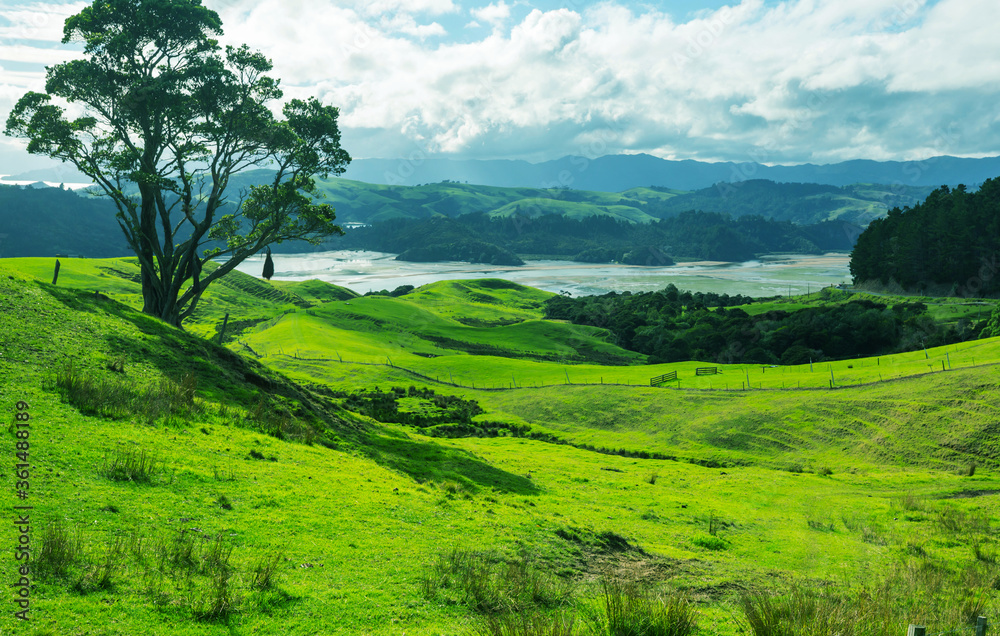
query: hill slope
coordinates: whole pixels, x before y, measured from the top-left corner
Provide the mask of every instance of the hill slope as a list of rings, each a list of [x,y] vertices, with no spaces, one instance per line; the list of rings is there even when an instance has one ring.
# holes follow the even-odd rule
[[[260,346],[283,346],[263,336],[278,327],[298,323],[316,331],[263,359],[266,366],[135,312],[128,261],[69,261],[58,287],[32,277],[50,264],[32,260],[0,260],[0,409],[16,413],[18,399],[28,404],[32,544],[65,547],[65,559],[47,556],[33,563],[32,628],[39,633],[120,635],[154,632],[197,636],[287,632],[425,636],[489,628],[488,608],[463,591],[463,580],[488,591],[509,583],[505,598],[521,598],[524,581],[533,582],[515,616],[543,620],[556,611],[575,616],[605,611],[592,603],[603,572],[673,595],[678,589],[694,601],[702,633],[735,636],[745,634],[731,610],[746,588],[784,588],[785,581],[849,596],[853,586],[893,592],[887,619],[895,634],[910,621],[951,631],[966,598],[997,600],[997,339],[977,343],[980,367],[837,391],[693,391],[605,385],[474,391],[420,378],[396,366],[302,360],[287,347],[383,347],[401,351],[423,336],[446,335],[471,344],[492,328],[512,348],[572,356],[572,342],[596,342],[597,333],[533,319],[547,293],[488,280],[477,284],[436,283],[410,297],[324,300],[339,294],[314,283],[297,291],[237,276],[191,331],[207,332],[221,310],[269,320],[240,336],[260,338]],[[104,395],[177,396],[167,412],[149,412],[146,401],[108,403],[89,413],[82,394],[54,376],[72,360],[75,376],[103,386]],[[504,362],[584,374],[586,367],[446,351],[434,363],[469,360],[465,373],[482,383]],[[854,361],[859,378],[928,360]],[[655,369],[591,366],[589,373],[635,373],[640,377]],[[380,405],[383,423],[356,412],[358,404]],[[10,611],[0,618],[3,633],[23,633]],[[494,575],[467,579],[457,562]],[[349,321],[357,321],[356,344],[344,339]],[[793,371],[756,369],[750,380]],[[677,368],[691,382],[698,362]],[[651,451],[693,461],[647,459]],[[459,316],[498,326],[461,325]],[[451,414],[430,426],[420,420]]]

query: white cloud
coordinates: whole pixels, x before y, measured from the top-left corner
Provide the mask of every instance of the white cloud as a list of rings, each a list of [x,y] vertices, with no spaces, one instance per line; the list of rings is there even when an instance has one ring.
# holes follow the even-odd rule
[[[432,36],[442,36],[446,35],[446,31],[439,23],[435,22],[428,24],[418,24],[413,16],[405,14],[397,14],[390,17],[383,17],[379,23],[386,31],[410,35],[421,39],[425,39]]]
[[[30,41],[61,42],[63,35],[63,26],[66,18],[77,13],[90,3],[83,2],[65,3],[36,3],[13,6],[0,6],[0,18],[11,23],[0,28],[0,41]]]
[[[450,0],[356,0],[352,3],[348,2],[343,4],[353,4],[369,15],[375,15],[393,12],[404,12],[412,14],[420,14],[439,15],[458,11],[458,7]]]
[[[470,156],[546,159],[568,154],[643,152],[677,158],[828,162],[862,157],[908,159],[932,154],[1000,155],[1000,123],[992,106],[1000,99],[1000,41],[990,20],[996,0],[786,0],[776,4],[750,0],[682,22],[649,7],[638,10],[610,0],[583,10],[524,11],[503,0],[484,6],[482,0],[464,10],[451,0],[345,0],[330,4],[301,0],[206,0],[223,18],[228,43],[248,43],[270,55],[288,96],[316,95],[340,108],[348,150],[357,157],[398,156],[414,150]],[[43,59],[28,49],[16,49],[6,59]],[[9,78],[3,70],[0,81],[20,85],[26,77]],[[461,27],[490,26],[488,36]]]
[[[25,45],[6,45],[0,44],[0,60],[18,62],[39,65],[51,65],[83,57],[81,52],[63,49],[34,47]]]
[[[481,21],[491,25],[495,29],[501,29],[511,16],[511,7],[503,0],[499,2],[491,4],[485,7],[470,10],[470,14],[475,18],[476,22]]]

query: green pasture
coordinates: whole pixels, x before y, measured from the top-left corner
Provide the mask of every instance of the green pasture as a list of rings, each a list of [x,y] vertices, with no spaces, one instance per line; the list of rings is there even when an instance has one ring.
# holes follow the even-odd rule
[[[400,298],[360,297],[322,283],[272,284],[234,273],[211,291],[184,332],[139,313],[134,261],[64,259],[58,286],[51,285],[51,259],[0,260],[0,410],[13,415],[18,399],[30,403],[32,540],[38,542],[55,521],[80,541],[78,555],[64,575],[37,578],[30,626],[15,622],[8,610],[0,620],[1,634],[315,634],[430,635],[474,633],[484,618],[448,592],[428,596],[420,583],[439,553],[456,547],[489,553],[498,559],[523,558],[575,587],[571,610],[585,608],[607,573],[686,594],[699,616],[699,635],[743,636],[738,600],[749,589],[784,590],[793,584],[820,590],[858,591],[884,581],[961,579],[963,589],[983,600],[985,615],[996,621],[1000,509],[1000,451],[995,428],[1000,404],[997,338],[872,359],[786,367],[686,363],[648,367],[610,342],[603,330],[540,320],[545,293],[496,281],[437,283]],[[550,441],[507,436],[446,439],[348,412],[321,392],[412,385],[476,401],[485,412],[475,419],[524,424]],[[56,388],[56,374],[72,366],[83,378],[138,389],[182,380],[195,387],[187,412],[166,417],[85,414]],[[899,620],[950,629],[933,608],[940,590],[928,582]],[[214,544],[230,551],[225,568],[230,611],[213,617],[203,611],[220,589],[209,557]],[[148,481],[114,480],[108,464],[139,452],[157,460]],[[224,347],[209,341],[227,311],[237,336]],[[189,562],[162,563],[183,538],[197,546]],[[272,585],[256,586],[255,570],[272,557],[277,564]],[[679,382],[650,388],[649,377],[677,370]],[[615,452],[652,451],[676,459],[640,459]],[[13,546],[17,530],[9,523],[1,538]],[[8,557],[3,576],[9,586],[16,580]],[[576,363],[588,357],[632,364]],[[2,504],[9,519],[16,501],[9,495]],[[718,367],[719,374],[696,376],[701,367]]]
[[[494,217],[504,217],[524,214],[533,217],[549,214],[557,214],[579,219],[594,216],[610,216],[616,219],[629,222],[648,223],[657,219],[633,207],[615,204],[621,197],[614,195],[614,202],[610,202],[606,205],[587,202],[564,201],[552,198],[528,198],[509,203],[492,211],[490,215]]]

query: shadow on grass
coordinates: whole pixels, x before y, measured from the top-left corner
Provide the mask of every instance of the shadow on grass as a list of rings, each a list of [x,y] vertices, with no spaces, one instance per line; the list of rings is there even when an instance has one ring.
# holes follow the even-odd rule
[[[181,331],[113,299],[87,292],[39,283],[40,287],[71,309],[113,317],[132,325],[147,337],[139,338],[112,331],[113,322],[94,334],[105,341],[107,351],[123,356],[126,374],[132,363],[140,361],[157,369],[167,377],[180,378],[189,373],[196,377],[198,395],[229,403],[236,401],[249,409],[266,396],[269,402],[278,397],[294,416],[314,427],[318,439],[331,434],[345,437],[362,453],[380,465],[404,473],[417,481],[455,482],[471,493],[483,488],[524,495],[539,494],[539,490],[528,478],[498,469],[465,450],[453,448],[430,441],[418,441],[381,427],[369,428],[363,424],[345,419],[335,404],[258,363],[244,358],[216,344]]]
[[[498,469],[465,450],[446,447],[430,441],[420,441],[373,431],[367,431],[356,436],[354,440],[361,452],[380,465],[406,474],[418,482],[433,481],[452,481],[462,484],[468,491],[475,492],[482,488],[495,489],[500,492],[524,495],[535,495],[541,492],[530,479]]]
[[[258,363],[244,358],[217,344],[171,326],[134,308],[103,295],[71,288],[62,288],[39,282],[38,286],[69,309],[108,318],[112,321],[97,329],[95,335],[106,343],[105,350],[123,356],[126,373],[136,361],[152,366],[165,376],[176,380],[191,372],[197,379],[199,394],[214,401],[237,402],[249,408],[259,401],[262,394],[275,395],[305,403],[307,411],[315,411],[317,407],[296,385]],[[114,328],[113,319],[118,319],[135,327],[145,338],[137,338]]]

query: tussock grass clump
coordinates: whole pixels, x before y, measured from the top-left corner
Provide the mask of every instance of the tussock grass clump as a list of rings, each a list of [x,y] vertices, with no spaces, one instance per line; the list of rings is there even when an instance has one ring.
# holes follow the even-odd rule
[[[697,623],[697,613],[691,604],[683,595],[676,593],[663,595],[636,583],[606,576],[601,581],[599,598],[587,615],[594,634],[601,636],[687,636],[695,632]]]
[[[833,520],[816,516],[809,516],[807,519],[807,525],[812,529],[827,532],[834,532],[836,529],[836,525]]]
[[[110,460],[106,458],[98,473],[110,480],[120,482],[131,482],[148,484],[153,482],[155,475],[163,469],[155,457],[148,456],[144,449],[137,452],[133,449],[123,451],[118,449]]]
[[[971,462],[971,463],[961,466],[956,470],[956,474],[960,476],[974,476],[976,471],[977,466],[975,462]]]
[[[538,612],[523,614],[514,614],[492,615],[484,617],[472,632],[476,636],[582,636],[586,634],[580,621],[573,614],[565,613],[550,615]]]
[[[49,523],[43,527],[40,542],[40,547],[35,562],[34,569],[40,576],[62,578],[67,576],[70,568],[82,558],[82,542],[78,534],[68,529],[57,520]]]
[[[947,506],[938,511],[936,519],[941,528],[947,532],[954,534],[984,535],[991,532],[991,521],[984,513],[970,513],[958,508]]]
[[[996,545],[986,545],[981,538],[977,536],[974,539],[972,544],[973,554],[977,561],[989,564],[996,564],[998,561],[998,555]]]
[[[764,592],[749,593],[742,596],[740,601],[747,632],[753,636],[794,636],[801,635],[840,634],[844,636],[892,636],[905,632],[905,626],[892,610],[891,599],[885,595],[887,590],[881,589],[873,593],[860,593],[854,598],[812,590],[796,588],[786,595],[780,595]]]
[[[919,496],[909,492],[894,498],[892,502],[894,506],[906,511],[926,511],[928,506],[927,497]]]
[[[79,370],[72,361],[56,370],[48,388],[58,391],[63,399],[77,408],[84,415],[95,415],[116,419],[138,418],[150,423],[166,418],[178,417],[182,419],[188,419],[200,410],[200,405],[195,401],[196,379],[190,372],[177,381],[165,379],[154,385],[143,386],[130,379]],[[121,371],[113,370],[120,374],[124,374],[123,362]]]
[[[198,619],[204,621],[211,621],[225,619],[237,610],[240,601],[231,584],[231,573],[225,569],[219,569],[211,574],[209,585],[201,589],[200,594],[195,597],[191,603],[194,615]]]
[[[126,550],[125,541],[118,536],[105,545],[103,556],[95,563],[87,564],[82,575],[72,586],[73,590],[81,594],[85,594],[100,590],[106,590],[112,587],[112,579],[124,566],[124,554]]]
[[[439,555],[434,563],[428,567],[420,579],[420,585],[425,597],[445,596],[450,602],[460,603],[481,614],[522,613],[537,608],[556,608],[568,604],[572,597],[573,589],[571,584],[535,568],[525,556],[506,562],[495,554],[455,548],[450,551]]]
[[[278,576],[278,568],[283,557],[281,552],[276,552],[270,555],[262,557],[253,565],[250,583],[250,588],[258,590],[271,590],[276,584]]]
[[[929,633],[969,633],[978,616],[987,614],[988,587],[996,570],[970,567],[952,571],[922,559],[895,568],[882,582],[842,591],[827,587],[822,589],[795,587],[785,592],[757,591],[742,595],[739,602],[742,615],[743,631],[751,636],[816,636],[834,634],[842,636],[897,636],[905,633],[909,624],[927,625]]]

